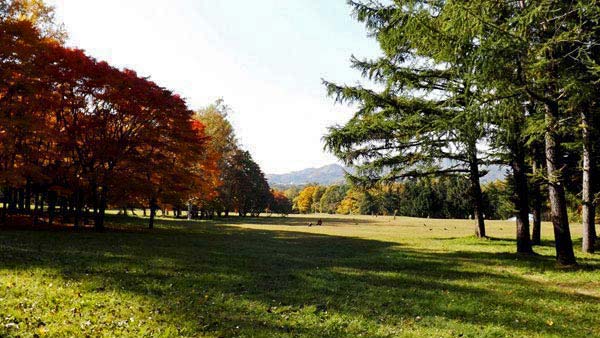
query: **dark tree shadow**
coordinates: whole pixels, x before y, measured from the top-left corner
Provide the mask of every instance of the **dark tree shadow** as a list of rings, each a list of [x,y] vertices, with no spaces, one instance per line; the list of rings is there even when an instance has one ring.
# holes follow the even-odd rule
[[[317,337],[354,336],[361,333],[360,328],[343,325],[324,331],[320,323],[326,323],[336,314],[368,323],[405,330],[423,325],[444,328],[448,321],[458,324],[465,331],[454,333],[474,336],[483,335],[494,329],[524,335],[548,334],[566,337],[588,336],[589,332],[580,328],[595,328],[600,298],[573,290],[568,292],[508,270],[515,269],[540,273],[556,271],[553,257],[522,258],[514,254],[473,251],[433,252],[408,248],[395,243],[344,237],[268,230],[268,224],[281,224],[281,219],[259,218],[257,224],[267,224],[265,231],[224,226],[224,221],[187,222],[180,220],[159,220],[157,229],[151,232],[127,233],[87,233],[0,231],[0,263],[8,270],[22,271],[37,267],[53,269],[67,279],[83,283],[86,291],[94,293],[126,291],[148,299],[173,321],[192,323],[197,335],[206,334],[236,336],[245,334],[305,336]],[[111,218],[121,227],[139,227],[139,219]],[[313,317],[315,324],[287,322],[281,318],[300,316]],[[586,269],[599,269],[600,260],[587,260]],[[306,219],[298,218],[285,223],[296,227]],[[197,302],[204,295],[216,301]],[[570,307],[572,311],[564,311],[561,306]],[[549,326],[548,319],[558,324]]]

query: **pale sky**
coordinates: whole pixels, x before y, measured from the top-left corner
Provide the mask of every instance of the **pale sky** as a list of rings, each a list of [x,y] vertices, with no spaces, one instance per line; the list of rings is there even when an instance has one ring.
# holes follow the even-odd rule
[[[346,121],[352,114],[349,108],[334,104],[321,83],[322,78],[339,83],[354,84],[361,80],[358,72],[350,69],[349,56],[372,57],[378,54],[376,42],[366,36],[365,28],[353,18],[345,0],[46,0],[57,8],[58,20],[63,21],[70,36],[68,45],[84,49],[90,55],[118,67],[130,68],[181,95],[193,109],[203,107],[222,97],[234,112],[230,118],[244,148],[248,150],[266,173],[280,173],[334,163],[337,159],[323,151],[322,137],[328,126]]]

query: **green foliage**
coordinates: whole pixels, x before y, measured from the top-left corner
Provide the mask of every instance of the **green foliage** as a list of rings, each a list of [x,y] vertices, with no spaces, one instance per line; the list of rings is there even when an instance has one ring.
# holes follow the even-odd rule
[[[441,177],[438,179],[422,179],[410,180],[404,183],[404,188],[399,197],[400,202],[398,207],[399,215],[416,217],[439,218],[460,218],[465,219],[473,215],[473,209],[468,192],[469,182],[466,178],[459,176],[452,176],[450,177]]]
[[[331,214],[335,214],[338,208],[338,206],[344,198],[348,190],[348,185],[333,185],[328,187],[327,187],[320,200],[320,209],[325,213]]]
[[[311,206],[311,211],[314,213],[319,213],[323,212],[321,205],[321,200],[326,190],[326,188],[320,185],[315,187],[311,200],[312,201]]]
[[[249,214],[256,217],[266,210],[273,200],[273,196],[263,173],[257,163],[254,162],[249,152],[239,150],[234,153],[233,159],[232,174],[231,181],[234,205],[240,216],[245,216]]]
[[[515,215],[514,205],[511,200],[512,192],[509,185],[504,181],[494,181],[496,182],[491,182],[483,186],[485,213],[486,217],[492,219],[507,219]]]

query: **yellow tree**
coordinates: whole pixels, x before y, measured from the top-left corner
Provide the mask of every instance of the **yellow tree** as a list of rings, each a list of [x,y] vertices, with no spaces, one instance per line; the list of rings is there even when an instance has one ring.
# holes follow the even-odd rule
[[[300,193],[296,199],[295,202],[297,208],[300,213],[310,213],[313,203],[313,198],[315,191],[319,188],[316,186],[306,186]]]

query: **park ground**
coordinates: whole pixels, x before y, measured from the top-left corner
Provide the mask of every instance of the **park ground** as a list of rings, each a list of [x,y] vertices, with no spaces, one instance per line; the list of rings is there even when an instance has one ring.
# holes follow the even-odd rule
[[[488,221],[488,240],[474,239],[472,221],[356,216],[323,216],[324,227],[306,226],[321,216],[264,217],[252,219],[233,218],[213,221],[191,221],[161,218],[153,231],[143,229],[146,220],[135,217],[110,216],[109,221],[115,229],[102,233],[84,231],[0,230],[0,337],[177,337],[578,337],[600,337],[600,257],[577,252],[579,267],[565,271],[555,265],[550,224],[543,224],[543,246],[536,247],[537,257],[520,257],[515,254],[514,223],[505,221]],[[580,227],[573,226],[575,245],[579,244]]]

